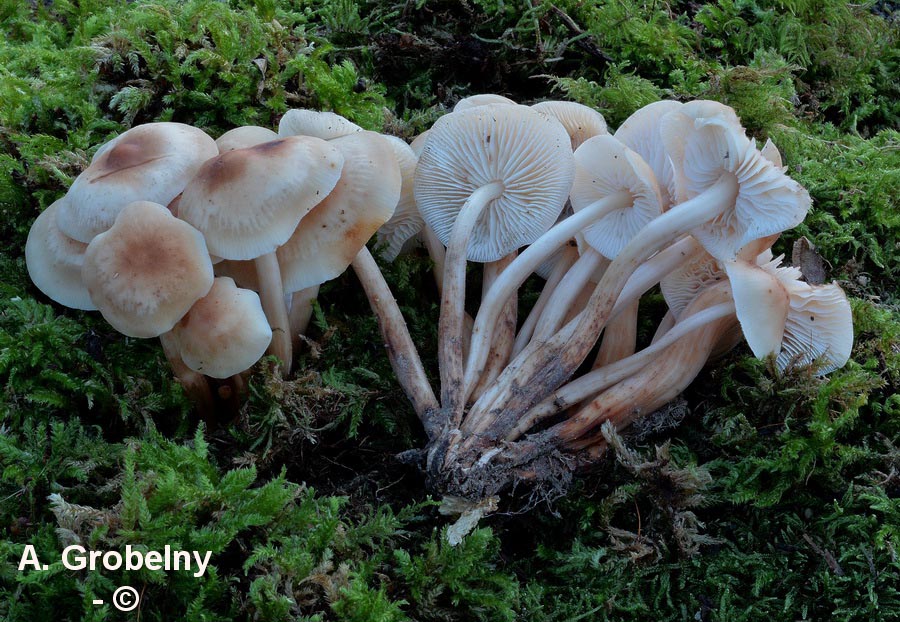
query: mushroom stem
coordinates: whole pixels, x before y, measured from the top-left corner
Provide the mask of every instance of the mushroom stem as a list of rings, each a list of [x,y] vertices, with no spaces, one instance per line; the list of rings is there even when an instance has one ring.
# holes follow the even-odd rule
[[[185,364],[180,355],[176,339],[170,331],[159,336],[163,351],[177,379],[184,389],[186,394],[196,406],[198,413],[205,422],[209,423],[213,422],[214,402],[211,388],[207,379],[204,375],[191,369]]]
[[[654,360],[639,372],[611,387],[599,395],[572,417],[548,430],[549,435],[574,451],[594,445],[598,440],[598,435],[584,436],[606,421],[610,421],[617,430],[622,430],[640,417],[650,414],[671,401],[689,385],[708,361],[710,353],[721,336],[737,322],[735,317],[723,317],[671,344],[665,353]]]
[[[363,246],[351,264],[362,285],[379,325],[393,370],[418,416],[422,422],[429,437],[434,438],[440,430],[440,422],[434,418],[440,408],[426,376],[421,360],[410,335],[405,321],[395,299],[369,250]]]
[[[706,191],[664,213],[649,223],[629,242],[612,263],[598,285],[585,310],[576,321],[571,322],[546,341],[533,340],[507,367],[490,390],[482,396],[469,412],[498,409],[497,413],[491,415],[502,425],[512,425],[524,413],[567,380],[586,357],[609,318],[614,306],[629,278],[641,264],[672,240],[684,235],[701,224],[714,219],[735,203],[739,183],[733,174],[724,174]]]
[[[514,344],[512,356],[516,356],[530,341],[539,319],[555,290],[565,275],[577,259],[578,255],[574,248],[567,248],[554,266],[544,285],[538,298],[519,331]]]
[[[671,330],[657,342],[638,352],[604,367],[592,371],[561,387],[526,413],[506,436],[507,441],[515,440],[524,434],[537,423],[599,393],[639,372],[664,350],[683,337],[694,334],[698,334],[714,322],[733,315],[735,311],[734,302],[723,302],[704,309],[676,323]]]
[[[608,264],[608,260],[593,248],[587,247],[585,251],[570,269],[556,289],[540,318],[534,333],[533,340],[541,340],[545,339],[557,331],[584,288],[590,281],[594,274]]]
[[[433,271],[435,280],[439,295],[442,295],[444,279],[444,269],[446,250],[445,248],[431,227],[425,224],[421,230],[422,240],[428,253],[430,258],[434,265]]]
[[[517,319],[518,299],[510,296],[500,315],[498,327],[495,329],[488,361],[482,374],[472,392],[473,400],[477,398],[502,371],[511,356],[515,338]],[[516,251],[497,261],[485,263],[482,290],[482,296],[486,295],[491,286],[516,257]]]
[[[604,331],[600,347],[592,368],[597,369],[614,363],[635,353],[636,345],[639,301],[635,300],[625,307],[621,312],[610,319]]]
[[[444,284],[440,308],[438,353],[441,381],[441,403],[448,411],[452,429],[457,427],[461,419],[464,399],[463,390],[463,338],[466,261],[469,237],[485,207],[492,201],[500,197],[505,189],[502,182],[497,181],[485,185],[475,190],[460,209],[453,226],[445,259],[444,274]]]
[[[652,257],[640,266],[628,279],[609,316],[611,320],[615,319],[621,311],[637,301],[644,293],[657,284],[665,276],[702,251],[702,247],[690,236],[685,237]],[[492,419],[480,413],[494,412],[489,401],[490,396],[483,394],[469,412],[466,429],[474,433],[481,433],[489,426],[493,428],[495,424]],[[565,329],[571,330],[574,336],[574,329],[582,317],[580,313],[565,321]],[[503,387],[496,383],[489,390],[496,396]],[[533,337],[532,342],[538,341]],[[599,334],[594,337],[595,342]]]
[[[586,226],[614,210],[628,208],[633,200],[630,193],[620,192],[609,196],[588,206],[556,224],[521,253],[507,268],[494,284],[481,303],[473,329],[471,347],[466,366],[464,395],[467,396],[477,379],[482,374],[490,347],[492,333],[500,312],[508,297],[514,293],[534,270],[549,256]]]
[[[306,332],[313,312],[313,303],[316,299],[319,291],[319,286],[317,285],[292,293],[289,315],[289,322],[292,346],[296,350],[299,346],[300,340],[300,336]]]
[[[660,322],[651,341],[651,345],[656,343],[670,331],[677,321],[674,313],[670,308]]]
[[[258,280],[260,289],[259,293],[262,306],[272,330],[272,341],[268,351],[280,360],[282,367],[282,376],[286,378],[290,375],[292,363],[292,348],[290,326],[283,288],[280,268],[275,252],[260,256],[255,259]]]

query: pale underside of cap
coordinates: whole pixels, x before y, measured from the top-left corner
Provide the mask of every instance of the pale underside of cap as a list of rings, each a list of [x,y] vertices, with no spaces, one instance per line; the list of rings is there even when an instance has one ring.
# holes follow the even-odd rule
[[[248,369],[262,357],[270,343],[272,332],[256,292],[238,288],[232,279],[225,277],[216,278],[209,293],[194,304],[188,312],[175,326],[172,331],[177,342],[180,355],[185,364],[193,370],[215,378],[227,378]]]
[[[681,200],[692,199],[710,187],[723,175],[732,175],[739,185],[736,201],[717,218],[697,228],[691,232],[711,254],[726,261],[734,258],[740,249],[751,241],[789,229],[802,222],[812,202],[806,190],[763,156],[743,133],[735,130],[728,123],[716,119],[696,121],[678,111],[664,116],[661,128],[667,151],[672,155],[678,194]]]
[[[400,170],[390,146],[383,137],[373,132],[360,132],[335,139],[329,143],[339,149],[344,158],[344,167],[339,180],[331,193],[304,217],[289,240],[277,250],[285,292],[294,292],[314,286],[339,276],[349,265],[366,243],[385,222],[389,220],[400,198],[401,186]]]
[[[148,201],[167,205],[178,195],[204,162],[218,154],[215,141],[201,130],[184,124],[161,122],[137,126],[125,132],[102,147],[89,166],[75,179],[57,213],[57,225],[65,234],[87,244],[98,234],[109,229],[124,206],[135,201]]]
[[[853,342],[852,310],[845,294],[836,283],[825,285],[812,285],[793,279],[788,284],[790,295],[790,311],[786,321],[783,342],[775,363],[782,372],[790,367],[817,363],[816,373],[826,374],[844,366],[850,358]]]
[[[134,202],[125,207],[110,230],[95,237],[85,252],[82,276],[93,301],[104,317],[115,329],[128,336],[145,338],[158,336],[170,330],[192,305],[209,291],[213,281],[213,270],[202,235],[187,223],[175,218],[164,206],[148,202]]]
[[[340,175],[344,157],[334,145],[314,137],[298,136],[282,138],[244,149],[233,150],[206,162],[184,191],[179,206],[179,216],[204,233],[210,253],[226,259],[253,259],[272,252],[286,242],[302,218],[333,189]]]
[[[566,130],[570,138],[571,147],[573,151],[577,150],[585,141],[592,137],[608,133],[606,122],[600,113],[589,107],[575,102],[563,101],[545,101],[531,106],[536,110],[558,120]]]
[[[600,135],[590,139],[581,146],[575,154],[576,167],[575,178],[570,197],[573,209],[577,212],[597,201],[619,192],[626,192],[631,195],[633,204],[623,209],[617,209],[585,228],[583,234],[586,242],[607,258],[613,259],[647,223],[662,213],[662,200],[656,180],[650,167],[640,156],[611,135]]]
[[[666,302],[676,319],[681,317],[682,313],[701,290],[725,280],[727,276],[717,261],[706,252],[700,251],[698,255],[664,277],[660,282],[660,287]]]
[[[418,159],[410,147],[402,139],[392,136],[383,136],[391,148],[398,163],[402,180],[400,197],[393,215],[377,232],[377,237],[379,244],[384,245],[383,257],[389,261],[393,261],[400,254],[405,244],[419,232],[424,225],[424,221],[416,205],[413,190],[415,172]]]
[[[444,244],[448,244],[456,216],[474,191],[495,182],[502,182],[504,189],[502,195],[488,204],[479,217],[468,243],[467,259],[482,262],[495,261],[524,245],[533,242],[555,222],[566,202],[574,174],[574,162],[568,135],[560,123],[525,106],[492,104],[446,115],[434,124],[419,160],[415,183],[415,198],[424,219]]]
[[[329,140],[364,130],[361,127],[334,112],[325,112],[306,109],[292,109],[285,113],[279,123],[278,136],[311,136],[325,140]]]
[[[663,100],[644,106],[628,117],[616,131],[614,136],[628,147],[637,153],[646,161],[653,171],[660,188],[664,210],[668,209],[674,199],[674,169],[663,144],[660,132],[660,121],[663,116],[682,107],[682,103],[672,100]]]
[[[228,131],[223,134],[215,141],[220,154],[237,149],[241,149],[250,147],[277,139],[279,135],[270,129],[258,126],[241,126]]]
[[[84,310],[97,310],[81,277],[81,271],[85,252],[87,245],[62,234],[56,225],[56,212],[59,205],[58,200],[41,213],[34,222],[29,232],[25,248],[26,265],[31,279],[42,292],[54,301],[67,307]]]

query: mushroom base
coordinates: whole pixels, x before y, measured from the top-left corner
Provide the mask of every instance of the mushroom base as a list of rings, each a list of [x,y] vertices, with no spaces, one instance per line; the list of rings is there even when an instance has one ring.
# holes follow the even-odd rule
[[[514,488],[520,484],[528,484],[531,501],[553,500],[566,494],[577,466],[577,459],[572,455],[559,450],[555,443],[546,438],[529,439],[513,442],[467,435],[463,443],[460,430],[456,430],[431,441],[424,451],[424,469],[428,488],[444,496],[460,497],[476,503]]]

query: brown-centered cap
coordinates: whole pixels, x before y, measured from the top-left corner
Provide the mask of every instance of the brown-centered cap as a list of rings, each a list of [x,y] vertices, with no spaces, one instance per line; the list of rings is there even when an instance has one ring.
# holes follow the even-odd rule
[[[200,129],[179,123],[161,122],[137,126],[125,132],[102,147],[89,166],[77,177],[60,205],[57,215],[57,224],[63,233],[81,242],[88,243],[98,234],[109,229],[124,206],[135,201],[150,201],[164,205],[168,204],[178,195],[204,162],[218,154],[215,141]]]
[[[67,307],[85,310],[97,310],[80,276],[85,252],[87,245],[62,234],[56,225],[56,213],[61,201],[56,201],[40,214],[34,222],[29,232],[25,248],[26,265],[30,276],[35,285],[51,299]]]
[[[524,245],[532,243],[554,223],[565,205],[574,175],[574,162],[568,134],[559,122],[526,106],[503,104],[491,104],[445,115],[433,125],[420,158],[415,180],[415,198],[424,219],[444,244],[448,244],[457,214],[475,190],[499,181],[504,187],[503,193],[484,208],[469,239],[467,259],[482,262],[495,261]]]
[[[247,148],[229,151],[206,162],[184,190],[179,206],[179,217],[196,227],[205,236],[210,253],[225,259],[253,259],[272,252],[287,241],[301,219],[333,189],[340,175],[343,157],[335,146],[319,138],[298,136],[282,138]]]
[[[392,215],[400,197],[401,179],[399,167],[389,144],[379,134],[372,132],[359,132],[332,140],[329,144],[339,149],[344,159],[344,166],[339,180],[331,193],[305,216],[290,238],[277,252],[285,291],[294,292],[314,286],[336,277],[346,269],[369,239]]]
[[[146,338],[155,337],[170,330],[198,299],[206,295],[213,283],[213,270],[202,234],[187,223],[175,218],[165,206],[141,200],[127,205],[109,230],[95,237],[85,252],[82,275],[92,300],[107,321],[118,331],[128,336]]]
[[[193,370],[215,378],[227,378],[248,369],[263,356],[272,338],[272,331],[256,292],[238,288],[232,279],[225,277],[216,278],[208,294],[195,303],[181,320],[174,326],[173,331],[181,357],[185,364]]]

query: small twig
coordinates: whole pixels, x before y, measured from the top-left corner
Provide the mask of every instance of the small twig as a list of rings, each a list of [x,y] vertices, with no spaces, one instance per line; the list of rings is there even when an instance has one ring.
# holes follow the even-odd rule
[[[816,544],[810,536],[806,534],[803,534],[803,538],[809,545],[812,550],[821,556],[822,556],[828,566],[835,575],[840,576],[844,576],[844,571],[832,553]]]
[[[586,33],[568,14],[555,5],[551,5],[552,10],[560,19],[568,30],[576,37],[575,41],[576,45],[588,54],[606,63],[612,63],[614,59],[604,52],[597,44],[594,38],[590,33]]]

